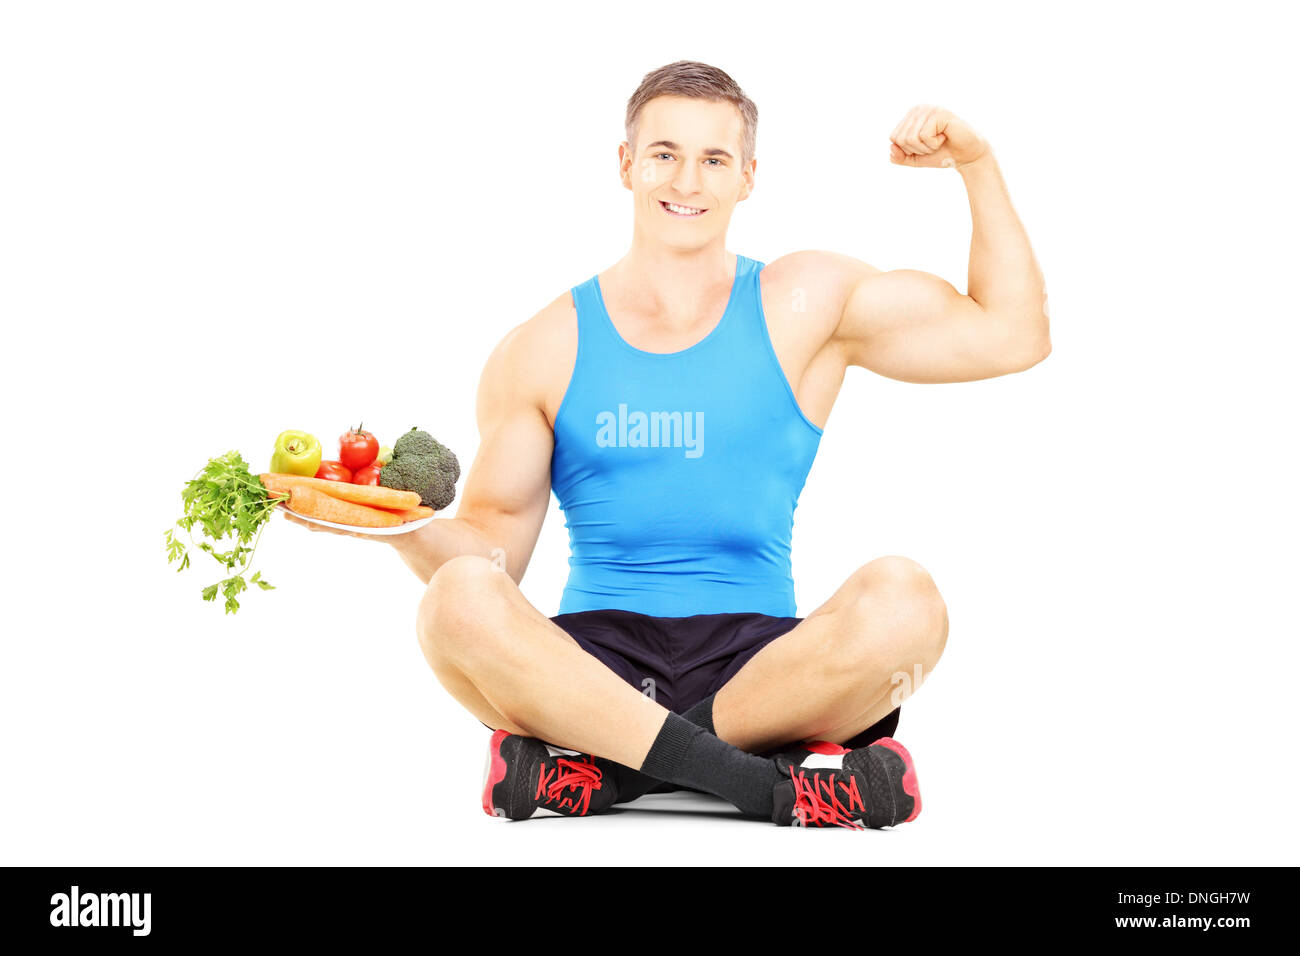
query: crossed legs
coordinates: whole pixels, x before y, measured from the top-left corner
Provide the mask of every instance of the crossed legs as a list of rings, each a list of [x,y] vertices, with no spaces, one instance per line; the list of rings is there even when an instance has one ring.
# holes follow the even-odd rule
[[[445,563],[433,576],[420,603],[417,631],[424,655],[443,686],[483,724],[640,768],[669,712],[618,677],[524,599],[512,579],[483,558],[463,555]],[[862,566],[812,615],[759,652],[716,694],[713,716],[717,737],[750,753],[801,740],[820,739],[841,743],[892,712],[891,690],[900,673],[912,682],[929,675],[943,651],[948,629],[947,611],[934,583],[922,567],[906,558],[884,557]]]

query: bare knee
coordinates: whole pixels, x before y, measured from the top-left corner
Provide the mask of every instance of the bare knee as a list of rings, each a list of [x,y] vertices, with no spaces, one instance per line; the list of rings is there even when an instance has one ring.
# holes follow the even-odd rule
[[[433,575],[420,602],[417,621],[417,634],[422,651],[435,668],[461,659],[468,650],[483,647],[485,631],[495,633],[493,628],[484,628],[484,624],[495,616],[493,612],[502,599],[508,576],[494,567],[488,559],[478,556],[462,555],[445,562]]]
[[[948,632],[948,619],[946,605],[930,574],[917,562],[902,556],[887,556],[873,560],[856,571],[847,584],[847,610],[858,618],[858,630],[874,634],[876,642],[883,641],[899,659],[897,663],[912,668],[918,664],[928,673],[937,663],[945,648]],[[881,635],[881,627],[886,623],[888,633]]]

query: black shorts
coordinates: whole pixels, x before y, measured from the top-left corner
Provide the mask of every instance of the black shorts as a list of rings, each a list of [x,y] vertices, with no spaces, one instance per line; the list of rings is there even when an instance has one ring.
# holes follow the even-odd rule
[[[623,610],[605,609],[558,615],[551,620],[622,679],[672,711],[680,713],[717,691],[765,646],[794,628],[802,619],[750,613],[705,614],[682,617],[655,617]]]
[[[681,617],[656,617],[623,610],[605,609],[558,615],[550,619],[620,678],[675,713],[681,713],[717,691],[733,677],[764,647],[793,629],[803,618],[776,617],[755,613],[706,614]],[[898,709],[845,745],[860,746],[893,733],[899,714]]]

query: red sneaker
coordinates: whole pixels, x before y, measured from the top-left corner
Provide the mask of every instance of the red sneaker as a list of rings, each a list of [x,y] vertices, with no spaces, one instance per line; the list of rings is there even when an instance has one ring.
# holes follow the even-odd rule
[[[613,804],[616,798],[616,789],[612,779],[606,778],[592,756],[553,747],[539,740],[498,730],[491,737],[482,800],[483,809],[489,815],[519,820],[540,816],[581,816],[601,812]]]
[[[914,762],[902,744],[886,736],[863,748],[851,750],[823,741],[811,742],[794,751],[776,757],[779,768],[790,777],[774,787],[773,822],[780,826],[841,827],[853,829],[882,828],[914,820],[921,812],[921,800]]]

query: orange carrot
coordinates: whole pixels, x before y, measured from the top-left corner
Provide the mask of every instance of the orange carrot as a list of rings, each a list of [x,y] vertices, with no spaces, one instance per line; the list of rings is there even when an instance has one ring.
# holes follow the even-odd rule
[[[428,506],[421,505],[410,509],[383,509],[398,516],[405,522],[417,520],[434,515],[434,509]]]
[[[401,519],[389,512],[336,498],[308,486],[297,485],[290,488],[288,506],[291,511],[304,516],[352,526],[376,528],[393,527],[402,524]]]
[[[281,474],[263,474],[258,477],[272,495],[289,492],[293,487],[307,487],[324,493],[341,500],[371,507],[398,510],[410,509],[419,506],[420,496],[417,492],[396,490],[379,486],[360,485],[311,477]]]

